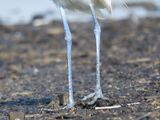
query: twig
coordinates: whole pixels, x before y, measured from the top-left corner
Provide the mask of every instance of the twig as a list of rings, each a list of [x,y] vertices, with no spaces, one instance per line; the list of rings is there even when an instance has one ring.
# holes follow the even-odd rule
[[[27,114],[26,113],[25,118],[30,118],[37,117],[41,117],[43,115],[41,114]]]
[[[147,113],[140,117],[135,120],[141,120],[151,115],[151,112]]]
[[[52,109],[48,109],[45,108],[41,109],[42,111],[49,112],[54,112],[56,111]]]
[[[149,58],[136,58],[138,59],[133,59],[127,60],[127,63],[139,63],[146,62],[150,62],[152,60]]]
[[[100,107],[96,107],[95,110],[99,110],[112,109],[121,108],[123,106],[121,105],[113,105],[115,106],[110,106]],[[141,103],[139,102],[135,102],[137,103],[131,103],[127,104],[127,106],[138,105]]]
[[[159,117],[160,115],[159,116],[159,111],[160,109],[156,109],[155,111],[151,112],[149,112],[137,118],[136,120],[141,120],[147,117],[153,117],[151,118],[155,117]]]

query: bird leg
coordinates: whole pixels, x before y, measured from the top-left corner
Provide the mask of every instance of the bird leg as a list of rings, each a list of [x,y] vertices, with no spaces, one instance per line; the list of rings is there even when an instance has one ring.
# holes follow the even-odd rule
[[[65,11],[63,7],[60,7],[61,14],[64,26],[65,35],[65,39],[67,43],[67,50],[68,66],[68,83],[69,89],[68,87],[69,93],[69,102],[65,108],[68,109],[74,107],[75,103],[73,97],[73,93],[72,78],[72,37],[68,23],[66,17]]]
[[[107,98],[103,95],[100,83],[100,42],[101,32],[101,28],[98,22],[95,11],[93,4],[90,4],[90,8],[92,13],[93,19],[95,25],[94,32],[96,40],[96,85],[95,92],[90,94],[89,95],[84,97],[82,100],[83,101],[85,101],[89,99],[92,99],[88,104],[92,105],[93,104],[98,100],[96,99],[100,99],[107,100],[109,99]]]

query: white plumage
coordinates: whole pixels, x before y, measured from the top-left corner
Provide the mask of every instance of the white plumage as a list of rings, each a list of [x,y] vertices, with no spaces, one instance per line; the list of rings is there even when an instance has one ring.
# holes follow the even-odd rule
[[[96,15],[99,17],[100,16],[102,16],[101,11],[101,9],[105,9],[107,13],[107,9],[111,14],[112,8],[112,4],[111,0],[53,0],[54,3],[59,6],[63,6],[65,8],[74,11],[72,10],[77,10],[87,13],[85,12],[90,12],[90,8],[89,5],[92,4],[94,5],[96,11]]]

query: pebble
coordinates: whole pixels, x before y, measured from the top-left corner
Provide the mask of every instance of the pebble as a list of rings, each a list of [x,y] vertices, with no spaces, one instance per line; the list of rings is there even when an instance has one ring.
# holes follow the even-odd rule
[[[10,112],[9,115],[9,120],[25,120],[25,113],[21,112]]]

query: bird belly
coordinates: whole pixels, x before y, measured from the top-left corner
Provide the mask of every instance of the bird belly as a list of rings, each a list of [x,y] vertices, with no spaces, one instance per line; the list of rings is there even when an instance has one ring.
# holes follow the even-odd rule
[[[104,2],[109,0],[53,0],[54,3],[59,6],[62,6],[67,9],[72,11],[76,10],[87,13],[91,11],[90,10],[89,4],[92,3],[95,7],[96,13],[98,17],[104,19],[102,18],[106,18],[105,17],[100,10],[101,9],[106,9],[106,7],[104,3],[106,3]]]
[[[59,6],[62,6],[67,9],[72,10],[86,11],[89,10],[89,2],[93,1],[91,0],[53,0],[54,3]]]

